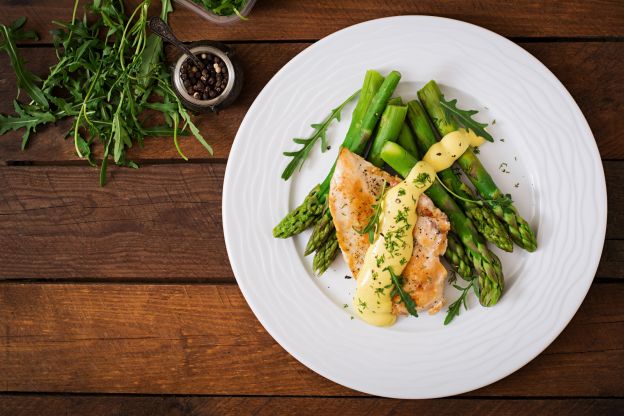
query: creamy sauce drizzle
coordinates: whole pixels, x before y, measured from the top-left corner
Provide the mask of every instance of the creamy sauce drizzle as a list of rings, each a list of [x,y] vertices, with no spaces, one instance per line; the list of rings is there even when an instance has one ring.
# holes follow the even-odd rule
[[[387,191],[383,200],[383,213],[380,220],[379,233],[374,242],[367,250],[363,265],[358,276],[356,293],[354,297],[354,305],[357,315],[367,323],[378,326],[389,326],[395,323],[397,317],[392,314],[392,302],[391,295],[393,284],[389,269],[398,276],[402,273],[413,252],[413,230],[417,220],[416,208],[420,195],[436,180],[436,172],[449,168],[469,147],[481,145],[485,140],[471,131],[460,129],[446,135],[442,140],[431,147],[421,161],[416,164],[404,180]]]

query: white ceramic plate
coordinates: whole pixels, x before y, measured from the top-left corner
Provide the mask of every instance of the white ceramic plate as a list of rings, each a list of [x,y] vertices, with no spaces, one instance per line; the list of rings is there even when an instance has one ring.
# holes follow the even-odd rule
[[[223,224],[228,253],[238,284],[256,316],[278,343],[303,364],[332,381],[362,392],[396,398],[434,398],[462,393],[490,384],[516,371],[544,350],[567,325],[585,297],[596,270],[603,245],[606,223],[606,188],[601,162],[591,130],[577,105],[556,77],[529,53],[504,38],[482,28],[454,20],[424,16],[403,16],[370,21],[337,32],[307,48],[279,71],[253,103],[238,131],[227,165],[223,196]],[[287,183],[279,178],[288,161],[281,153],[295,147],[290,138],[310,134],[309,124],[322,120],[329,111],[360,87],[366,69],[375,69],[385,73],[396,68],[403,76],[398,92],[405,100],[415,98],[417,89],[430,79],[436,79],[448,98],[458,98],[462,108],[480,108],[479,119],[497,122],[489,128],[498,141],[481,146],[481,159],[502,190],[511,193],[521,213],[538,231],[538,251],[530,254],[516,247],[513,254],[501,253],[506,279],[506,292],[495,308],[480,308],[475,300],[450,326],[442,326],[446,310],[436,315],[402,319],[392,328],[376,328],[352,318],[351,300],[355,283],[341,257],[322,277],[313,276],[310,259],[302,256],[308,233],[286,240],[273,239],[271,229],[327,174],[348,126],[353,105],[344,109],[343,122],[330,128],[331,151],[321,154],[317,146],[301,171]],[[445,294],[449,301],[458,293],[452,288]]]

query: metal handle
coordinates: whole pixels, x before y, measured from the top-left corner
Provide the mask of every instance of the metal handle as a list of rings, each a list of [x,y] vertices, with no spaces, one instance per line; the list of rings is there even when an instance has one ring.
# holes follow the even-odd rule
[[[176,38],[171,29],[161,18],[156,16],[149,19],[148,25],[151,31],[184,52],[195,64],[195,65],[200,66],[201,62],[189,49],[185,44]]]

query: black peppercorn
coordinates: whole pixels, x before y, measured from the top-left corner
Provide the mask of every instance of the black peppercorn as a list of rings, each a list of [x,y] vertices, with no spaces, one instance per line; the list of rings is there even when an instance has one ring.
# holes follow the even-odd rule
[[[182,63],[180,70],[180,77],[185,88],[189,95],[196,99],[207,100],[213,99],[224,92],[229,80],[226,64],[220,57],[209,53],[201,53],[196,56],[201,60],[201,65],[195,65],[188,60]]]

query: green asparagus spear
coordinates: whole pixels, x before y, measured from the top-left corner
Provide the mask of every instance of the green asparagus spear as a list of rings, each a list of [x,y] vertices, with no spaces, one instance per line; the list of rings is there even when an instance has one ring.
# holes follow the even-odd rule
[[[314,226],[312,233],[305,249],[304,255],[308,255],[317,250],[327,239],[331,234],[335,234],[335,229],[332,217],[329,209],[325,208],[325,212]]]
[[[537,246],[536,238],[528,223],[521,217],[512,203],[500,203],[496,201],[504,200],[509,202],[496,185],[487,171],[472,150],[468,150],[458,159],[458,163],[482,197],[486,200],[491,201],[490,206],[493,212],[503,221],[512,240],[521,247],[531,252],[536,250]],[[443,97],[437,84],[432,80],[419,90],[418,95],[439,133],[443,136],[458,129],[458,125],[453,118],[449,117],[440,103]]]
[[[397,143],[407,151],[414,157],[419,158],[415,140],[414,136],[407,122],[405,122],[402,127],[397,140]]]
[[[480,292],[480,303],[484,306],[493,306],[501,296],[504,285],[502,269],[499,259],[487,247],[486,243],[473,225],[470,219],[466,217],[454,200],[436,180],[425,192],[432,200],[436,206],[445,212],[450,221],[452,230],[458,235],[474,268],[479,280]],[[381,155],[383,160],[402,176],[406,177],[412,168],[416,164],[417,160],[397,144],[392,142],[387,142],[382,149]]]
[[[384,163],[380,155],[381,149],[386,141],[395,141],[398,137],[407,113],[407,107],[400,105],[388,105],[383,112],[376,135],[375,135],[368,159],[374,166],[382,167]]]
[[[471,202],[466,201],[463,199],[474,200],[475,197],[471,189],[459,179],[451,169],[446,169],[438,173],[438,175],[447,187],[462,198],[457,201],[467,215],[472,221],[479,231],[486,239],[502,249],[509,252],[513,250],[513,245],[508,233],[497,217],[487,206],[484,206]],[[417,146],[422,152],[426,152],[430,147],[437,142],[435,134],[429,122],[427,115],[419,102],[415,100],[408,103],[408,114],[407,118],[415,133]]]
[[[318,195],[320,187],[317,185],[306,197],[301,205],[296,208],[284,217],[280,222],[273,230],[273,236],[277,238],[287,238],[297,234],[308,228],[310,225],[314,224],[323,212],[323,204],[319,199]]]
[[[390,98],[387,102],[387,106],[393,105],[400,106],[404,105],[401,97],[392,97],[394,98]]]
[[[469,281],[474,278],[474,274],[471,265],[470,259],[466,253],[461,242],[455,234],[451,232],[447,236],[447,248],[445,252],[445,257],[452,267],[455,272],[465,280]]]
[[[339,251],[339,247],[336,234],[332,233],[323,244],[322,246],[318,248],[313,259],[313,270],[319,275],[323,274],[336,257]]]
[[[401,78],[401,74],[396,71],[392,71],[384,80],[379,89],[373,98],[362,120],[360,131],[350,140],[345,140],[344,146],[356,154],[362,154],[382,113]]]
[[[368,70],[365,75],[358,102],[352,114],[351,122],[343,143],[343,146],[354,141],[361,128],[363,119],[371,102],[381,86],[385,78],[375,70]]]

